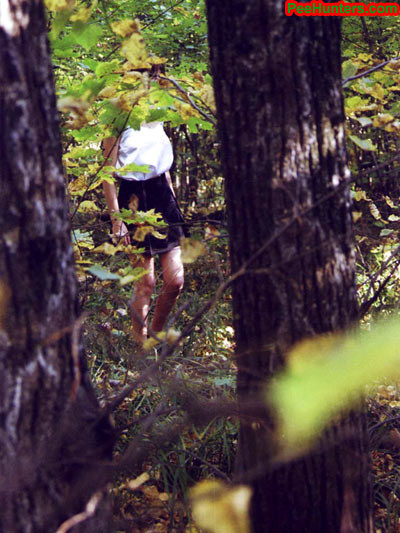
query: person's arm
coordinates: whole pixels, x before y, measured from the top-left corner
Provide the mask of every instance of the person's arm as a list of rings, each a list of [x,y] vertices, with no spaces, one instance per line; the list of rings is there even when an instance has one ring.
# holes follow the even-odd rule
[[[119,212],[119,205],[116,187],[114,183],[103,182],[103,189],[107,206],[112,224],[112,229],[113,235],[119,239],[122,239],[123,244],[130,244],[130,237],[126,225],[121,220],[113,218],[113,213]],[[105,160],[105,166],[115,166],[117,161],[119,140],[114,137],[111,137],[103,140],[103,152]]]

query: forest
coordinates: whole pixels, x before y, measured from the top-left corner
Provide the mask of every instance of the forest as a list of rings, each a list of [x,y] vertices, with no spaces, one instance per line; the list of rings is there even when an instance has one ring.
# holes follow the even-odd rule
[[[0,0],[0,533],[140,533],[144,532],[277,533],[400,533],[400,245],[399,241],[400,145],[400,20],[393,16],[286,16],[284,2],[235,0]],[[184,215],[186,238],[180,240],[185,276],[184,287],[162,331],[154,331],[141,346],[133,335],[131,311],[137,288],[149,271],[131,258],[140,258],[149,235],[161,238],[166,224],[155,210],[121,209],[116,219],[135,226],[131,243],[113,234],[103,189],[120,181],[104,150],[105,142],[141,125],[162,122],[175,155],[170,174],[177,201]],[[163,291],[160,258],[155,259],[156,284],[148,314],[153,317],[156,299]],[[133,163],[122,168],[121,174],[148,170]]]

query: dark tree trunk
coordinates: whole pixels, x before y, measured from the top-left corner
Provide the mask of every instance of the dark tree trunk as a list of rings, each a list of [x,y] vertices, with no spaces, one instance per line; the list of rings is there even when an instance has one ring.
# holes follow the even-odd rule
[[[64,519],[83,510],[88,500],[101,486],[88,462],[95,463],[108,457],[109,450],[104,447],[108,425],[98,420],[99,408],[87,378],[80,341],[77,299],[77,289],[61,160],[61,149],[51,64],[46,34],[46,21],[42,2],[35,0],[2,0],[0,29],[0,356],[0,532],[54,532]],[[101,525],[89,521],[81,530],[103,531]]]
[[[341,87],[340,44],[340,23],[337,17],[285,17],[283,1],[207,0],[212,67],[216,97],[229,222],[231,260],[233,273],[252,258],[245,273],[233,285],[234,322],[237,346],[239,401],[257,398],[266,380],[282,367],[287,350],[297,341],[303,338],[348,327],[357,316],[352,230],[344,135],[344,117]],[[318,451],[303,459],[282,467],[268,468],[272,451],[263,430],[242,424],[238,462],[252,482],[254,492],[252,514],[254,531],[310,533],[349,531],[371,532],[368,464],[363,416],[354,414],[342,428],[332,429]]]

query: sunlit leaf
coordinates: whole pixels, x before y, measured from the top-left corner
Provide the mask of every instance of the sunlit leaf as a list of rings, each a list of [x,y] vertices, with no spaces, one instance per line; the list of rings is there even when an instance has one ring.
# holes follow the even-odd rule
[[[87,6],[81,4],[77,10],[72,16],[71,14],[70,20],[73,22],[79,21],[83,22],[87,22],[90,18],[93,10],[96,6],[98,2],[93,2],[92,6],[87,7]]]
[[[367,201],[368,199],[364,190],[359,189],[355,191],[355,192],[353,195],[354,200],[358,202],[358,201],[363,200]]]
[[[100,41],[101,36],[103,32],[102,28],[98,25],[94,24],[87,24],[81,21],[76,21],[72,29],[72,34],[75,39],[77,44],[81,45],[87,52]]]
[[[394,117],[391,114],[387,113],[379,113],[374,119],[372,124],[376,127],[381,127],[386,125],[394,121]]]
[[[368,151],[376,151],[376,146],[372,143],[371,139],[362,139],[354,135],[349,135],[349,137],[357,146],[363,150]]]
[[[45,0],[45,4],[47,8],[51,11],[60,11],[73,9],[74,5],[75,7],[76,0]]]
[[[91,268],[87,269],[88,272],[97,277],[101,280],[119,280],[120,276],[104,269],[104,268],[99,265],[95,264]]]
[[[371,118],[367,117],[355,117],[355,121],[356,120],[360,123],[362,127],[366,127],[372,125],[372,121]]]
[[[134,33],[138,33],[140,30],[140,24],[138,20],[127,19],[111,23],[111,27],[114,33],[123,37],[128,37]]]
[[[133,33],[128,39],[124,41],[121,48],[121,52],[124,57],[132,64],[132,71],[135,68],[150,68],[151,64],[147,61],[148,55],[143,37],[137,33]]]
[[[369,202],[368,205],[370,211],[373,217],[377,220],[381,220],[382,218],[382,217],[377,207],[373,202]]]
[[[293,456],[303,453],[335,416],[344,409],[352,407],[365,391],[365,386],[376,384],[387,378],[396,378],[400,376],[400,320],[396,318],[375,325],[371,332],[359,331],[346,335],[331,335],[305,341],[295,347],[288,359],[288,367],[270,385],[268,397],[276,411],[279,421],[278,439],[282,448],[282,455]]]
[[[205,480],[194,486],[190,491],[193,518],[200,529],[211,533],[250,533],[249,507],[251,496],[251,488],[242,485],[232,486],[217,480]]]
[[[85,200],[79,204],[78,211],[79,212],[89,213],[92,212],[100,211],[100,209],[96,204],[94,201]]]
[[[93,250],[94,253],[102,253],[106,255],[113,256],[119,251],[118,246],[114,246],[114,245],[108,242],[105,242]]]
[[[193,263],[201,256],[205,255],[207,253],[207,249],[202,241],[191,238],[186,238],[181,240],[182,262],[188,264]]]
[[[155,230],[153,226],[145,225],[136,228],[136,230],[133,236],[134,240],[141,242],[144,241],[147,235],[157,233],[157,238],[161,239],[165,239],[167,237],[166,235],[162,235]]]

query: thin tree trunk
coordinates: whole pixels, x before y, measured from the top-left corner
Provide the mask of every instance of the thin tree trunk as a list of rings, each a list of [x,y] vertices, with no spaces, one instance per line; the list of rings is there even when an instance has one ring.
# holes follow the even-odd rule
[[[109,424],[98,419],[99,408],[86,375],[79,332],[77,289],[61,160],[61,147],[51,65],[46,34],[46,21],[42,1],[2,0],[0,29],[0,358],[0,532],[54,532],[64,519],[82,510],[93,493],[101,488],[101,480],[93,474],[94,469],[87,464],[108,458],[110,449],[104,446]],[[103,530],[98,522],[95,531]]]
[[[237,346],[239,400],[259,399],[266,380],[284,365],[285,354],[293,344],[303,338],[348,327],[357,315],[352,229],[344,137],[344,117],[341,87],[340,48],[340,23],[336,17],[285,17],[283,2],[230,0],[207,0],[212,67],[216,97],[229,222],[231,260],[233,273],[251,259],[246,275],[239,278],[233,287],[234,322]],[[238,461],[254,489],[252,513],[254,531],[283,532],[306,532],[371,531],[368,465],[363,416],[354,414],[343,427],[331,430],[318,451],[306,458],[283,467],[271,466],[270,439],[262,427],[242,425]]]

